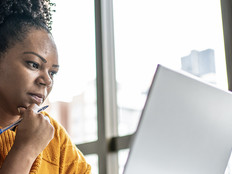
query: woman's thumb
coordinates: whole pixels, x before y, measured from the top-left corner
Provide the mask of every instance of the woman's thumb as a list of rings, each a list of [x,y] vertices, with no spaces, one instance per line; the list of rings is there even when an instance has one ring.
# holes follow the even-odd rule
[[[21,117],[24,113],[26,109],[27,108],[22,107],[18,107],[18,112],[20,116],[21,114]]]

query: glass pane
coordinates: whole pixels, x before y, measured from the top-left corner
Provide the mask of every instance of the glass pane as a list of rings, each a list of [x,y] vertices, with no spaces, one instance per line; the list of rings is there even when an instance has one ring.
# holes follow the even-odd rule
[[[91,165],[91,170],[92,174],[98,174],[99,173],[98,166],[98,155],[96,154],[93,154],[89,155],[85,155],[86,159],[87,162],[89,162],[87,163]]]
[[[59,121],[68,131],[74,143],[82,143],[97,140],[96,97],[96,91],[95,44],[95,32],[94,9],[94,0],[88,0],[83,1],[77,0],[67,0],[63,1],[59,0],[53,0],[56,5],[56,11],[53,16],[53,28],[52,32],[58,48],[60,69],[55,80],[54,88],[47,102],[50,106],[48,112]]]
[[[119,174],[123,174],[124,167],[126,163],[128,157],[129,151],[129,149],[122,149],[124,150],[120,150],[118,153],[118,158],[119,170]]]
[[[134,132],[137,126],[141,111],[144,105],[149,87],[156,69],[158,63],[176,70],[182,69],[198,76],[216,85],[221,88],[227,89],[227,80],[225,62],[224,46],[220,5],[220,1],[216,0],[169,0],[165,1],[151,0],[114,0],[114,17],[115,49],[117,87],[119,123],[118,131],[120,136],[130,134]]]

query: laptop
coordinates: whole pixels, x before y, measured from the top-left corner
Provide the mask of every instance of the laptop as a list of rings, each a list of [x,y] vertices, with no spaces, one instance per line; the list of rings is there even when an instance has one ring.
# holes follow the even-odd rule
[[[212,85],[206,83],[190,75],[172,70],[161,65],[158,65],[142,114],[140,121],[131,146],[129,156],[124,169],[124,174],[140,174],[144,173],[155,174],[224,174],[231,153],[232,145],[232,93],[219,89]]]

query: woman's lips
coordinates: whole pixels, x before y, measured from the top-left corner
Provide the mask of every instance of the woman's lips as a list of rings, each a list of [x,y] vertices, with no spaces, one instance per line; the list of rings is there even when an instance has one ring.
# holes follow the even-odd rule
[[[43,103],[44,98],[43,100],[44,97],[43,96],[39,94],[35,94],[29,93],[29,95],[30,95],[32,100],[37,104],[39,105],[39,104]]]

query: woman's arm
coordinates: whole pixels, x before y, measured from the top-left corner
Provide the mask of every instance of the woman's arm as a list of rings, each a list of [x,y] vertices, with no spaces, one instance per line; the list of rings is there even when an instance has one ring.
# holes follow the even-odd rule
[[[3,164],[1,169],[0,170],[0,174],[28,174],[30,171],[30,169],[36,157],[33,157],[30,152],[29,152],[27,148],[18,148],[14,146],[13,146],[6,158]]]
[[[21,110],[21,112],[23,119],[19,125],[17,129],[14,145],[13,145],[4,162],[0,170],[0,174],[28,174],[30,170],[32,165],[36,158],[43,150],[49,143],[52,139],[54,134],[54,129],[50,122],[44,118],[44,117],[41,113],[37,113],[38,107],[34,104],[30,106],[25,110]]]

